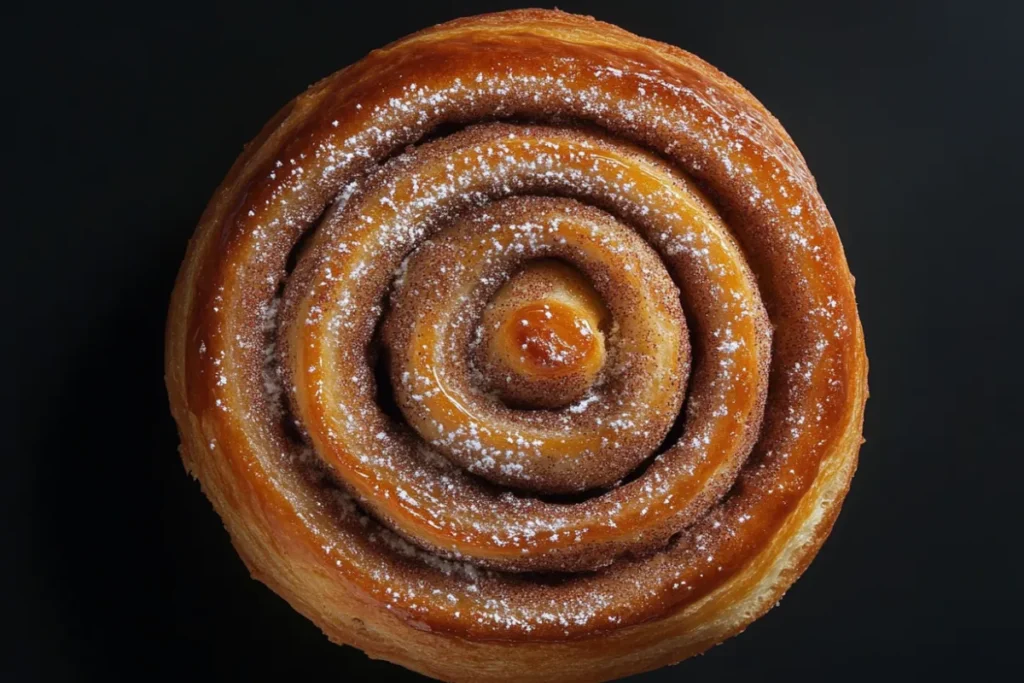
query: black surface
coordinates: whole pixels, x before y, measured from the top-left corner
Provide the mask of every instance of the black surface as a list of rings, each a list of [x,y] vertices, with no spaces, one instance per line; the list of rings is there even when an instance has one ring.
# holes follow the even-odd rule
[[[117,675],[214,675],[261,680],[276,673],[360,680],[363,675],[417,676],[334,645],[266,588],[248,578],[213,510],[179,463],[162,377],[162,326],[173,278],[199,214],[242,146],[281,105],[314,81],[407,32],[450,18],[500,7],[485,3],[424,3],[414,12],[364,0],[358,11],[338,1],[316,8],[284,3],[190,8],[180,4],[80,10],[40,4],[6,12],[5,81],[16,123],[6,126],[4,217],[6,313],[3,318],[5,418],[14,418],[4,477],[5,620],[17,633],[3,639],[0,676],[10,679],[102,679]],[[1024,54],[1018,35],[1024,12],[1010,3],[665,3],[673,6],[560,2],[562,9],[582,11],[695,52],[744,84],[781,120],[803,151],[837,224],[854,274],[871,364],[871,387],[860,470],[835,530],[816,561],[780,604],[745,634],[681,666],[638,677],[642,681],[786,676],[793,680],[849,678],[999,673],[1021,639],[1022,583],[1017,546],[1021,541],[1022,312],[1020,199]]]

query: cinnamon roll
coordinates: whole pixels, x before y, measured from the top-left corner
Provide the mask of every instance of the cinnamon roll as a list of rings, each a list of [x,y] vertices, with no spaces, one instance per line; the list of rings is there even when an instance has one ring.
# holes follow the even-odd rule
[[[462,681],[607,680],[679,661],[734,635],[771,607],[811,561],[832,526],[855,469],[867,390],[867,363],[850,274],[837,233],[800,153],[775,119],[739,85],[688,53],[583,17],[531,9],[458,20],[414,34],[317,83],[285,107],[246,149],[206,208],[178,277],[167,327],[166,379],[186,467],[199,479],[251,572],[317,624],[332,639],[437,678]]]

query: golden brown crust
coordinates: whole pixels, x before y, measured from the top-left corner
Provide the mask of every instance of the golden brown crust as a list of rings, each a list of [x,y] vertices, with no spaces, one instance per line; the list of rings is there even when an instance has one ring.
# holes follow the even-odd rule
[[[166,379],[186,466],[201,482],[251,572],[321,627],[330,638],[444,680],[608,680],[682,660],[734,634],[770,608],[806,567],[830,531],[856,466],[867,390],[867,363],[852,283],[838,236],[800,153],[777,121],[740,86],[692,55],[598,22],[558,12],[527,10],[463,19],[419,32],[318,83],[286,107],[244,151],[201,218],[175,286],[167,328]],[[695,353],[683,438],[626,485],[570,504],[494,492],[438,455],[423,455],[423,440],[378,409],[373,370],[363,351],[372,346],[388,288],[409,252],[480,204],[524,193],[561,194],[598,206],[636,229],[658,252],[681,291]],[[443,123],[467,123],[494,118],[531,119],[561,125],[483,126],[418,147],[375,170],[375,166]],[[293,273],[285,271],[290,251],[323,214]],[[600,570],[540,580],[520,569],[573,571],[606,565]],[[526,212],[568,205],[527,202],[504,218]],[[592,161],[596,154],[618,165],[616,175]],[[616,525],[595,524],[598,512]]]

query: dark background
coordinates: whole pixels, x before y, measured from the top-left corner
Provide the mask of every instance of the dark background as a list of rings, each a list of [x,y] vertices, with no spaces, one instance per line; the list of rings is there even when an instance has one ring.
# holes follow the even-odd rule
[[[212,508],[181,466],[162,379],[163,319],[177,266],[205,203],[243,146],[278,108],[313,82],[408,32],[449,18],[503,7],[494,3],[422,3],[414,11],[386,2],[329,2],[320,7],[278,1],[267,7],[163,3],[77,10],[43,3],[5,11],[5,87],[16,122],[3,128],[6,307],[3,319],[5,419],[13,418],[3,490],[4,619],[18,634],[4,641],[0,676],[15,680],[187,675],[261,679],[280,673],[357,680],[369,674],[413,681],[418,677],[349,648],[336,647],[265,587],[249,579]],[[755,675],[803,680],[1000,673],[1016,654],[1022,634],[1021,507],[1022,338],[1021,135],[1024,12],[1010,3],[877,3],[681,2],[647,6],[633,1],[612,3],[559,2],[563,9],[588,13],[649,37],[683,46],[742,82],[782,121],[805,155],[840,231],[853,273],[871,361],[871,389],[860,468],[837,526],[818,558],[778,607],[743,634],[695,660],[635,679],[649,682],[696,678],[726,682]]]

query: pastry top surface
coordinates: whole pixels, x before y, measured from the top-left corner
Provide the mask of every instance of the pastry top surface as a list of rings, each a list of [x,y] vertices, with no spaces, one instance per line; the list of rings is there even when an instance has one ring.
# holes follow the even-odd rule
[[[414,34],[317,83],[283,109],[247,148],[205,211],[180,273],[168,324],[167,376],[186,463],[199,477],[251,569],[341,641],[363,642],[316,604],[338,601],[381,632],[411,630],[478,643],[565,643],[656,624],[704,606],[703,624],[726,635],[762,612],[728,596],[777,597],[810,560],[831,526],[855,465],[865,401],[867,364],[850,272],[835,228],[799,151],[778,123],[745,89],[681,49],[642,39],[607,24],[559,12],[524,10],[458,20]],[[497,451],[449,438],[454,405],[531,445]],[[405,423],[377,406],[380,379],[366,350],[391,355],[391,382]],[[424,401],[420,385],[404,384],[430,361],[445,390]],[[512,258],[477,290],[510,244],[542,261],[527,268]],[[458,320],[427,305],[451,299],[474,313]],[[489,253],[468,239],[494,228],[501,248]],[[629,443],[605,463],[597,443],[618,437]],[[441,264],[479,263],[479,269],[441,274]],[[588,229],[621,241],[612,247],[585,239]],[[541,224],[559,239],[537,240],[526,224]],[[428,359],[417,351],[430,344],[455,352]],[[572,435],[569,446],[551,441],[555,428]],[[633,395],[646,412],[613,399]],[[630,262],[646,277],[624,277]],[[621,339],[633,340],[629,365]],[[583,492],[578,500],[546,495]],[[609,317],[626,331],[610,334]],[[683,410],[682,431],[669,432]]]

